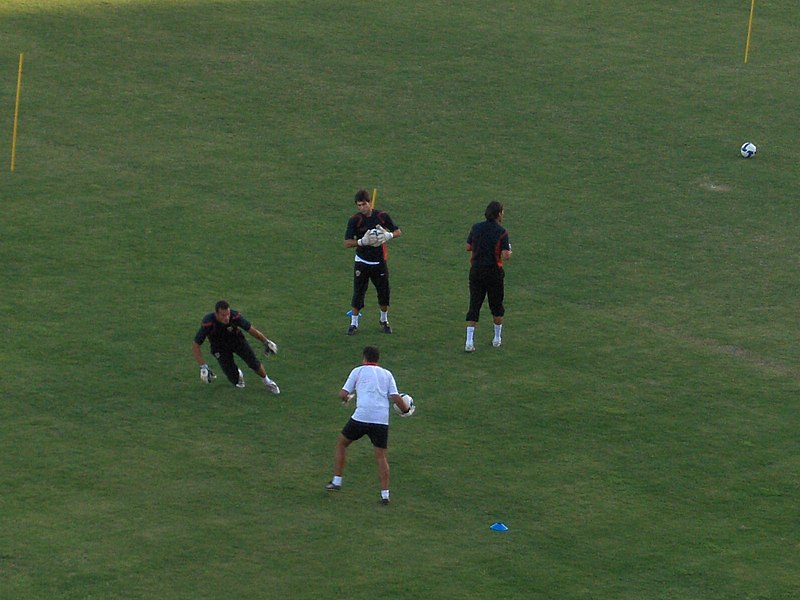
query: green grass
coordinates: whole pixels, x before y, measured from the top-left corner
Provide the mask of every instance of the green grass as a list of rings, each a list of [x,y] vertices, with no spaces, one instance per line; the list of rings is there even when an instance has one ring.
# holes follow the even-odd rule
[[[800,529],[796,520],[799,347],[797,168],[798,5],[757,5],[749,64],[743,61],[749,2],[632,2],[321,2],[5,0],[0,7],[0,303],[4,321],[0,365],[0,598],[439,598],[778,599],[800,594]],[[342,493],[327,495],[335,437],[348,416],[335,395],[368,342],[419,404],[414,419],[393,421],[390,448],[393,506],[378,507],[375,464],[366,441],[352,447]],[[364,326],[355,339],[345,337],[352,257],[341,240],[357,188],[379,188],[378,200],[405,232],[391,247],[394,336],[379,336],[374,295],[369,293]],[[189,347],[199,320],[223,296],[280,345],[281,353],[266,366],[284,391],[277,400],[250,375],[247,389],[200,385]],[[507,315],[503,348],[492,350],[486,307],[474,356],[463,353],[467,263],[463,239],[490,199],[503,200],[515,255],[507,269]],[[8,171],[19,52],[26,53],[15,172]],[[755,160],[739,160],[737,147],[748,138],[760,146]],[[488,530],[495,520],[509,525],[506,534]]]

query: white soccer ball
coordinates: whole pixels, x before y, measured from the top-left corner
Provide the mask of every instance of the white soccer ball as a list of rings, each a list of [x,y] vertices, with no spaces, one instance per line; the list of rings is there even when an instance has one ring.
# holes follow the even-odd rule
[[[757,150],[756,145],[751,142],[745,142],[741,147],[740,152],[742,157],[747,158],[751,158],[756,154]]]
[[[413,398],[409,395],[401,392],[401,396],[410,408],[409,413],[403,413],[396,403],[392,405],[394,410],[398,415],[405,416],[409,416],[414,413],[415,407]]]

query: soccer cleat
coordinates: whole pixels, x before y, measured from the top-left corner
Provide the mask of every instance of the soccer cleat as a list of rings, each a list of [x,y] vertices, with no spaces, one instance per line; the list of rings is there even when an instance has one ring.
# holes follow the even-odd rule
[[[496,338],[492,340],[492,346],[496,348],[501,346],[501,339],[497,338]]]
[[[242,372],[239,368],[238,373],[239,377],[237,382],[236,385],[237,388],[243,388],[246,386],[245,385]]]
[[[358,329],[359,328],[355,325],[351,324],[348,329],[347,334],[348,336],[352,336],[356,334]]]
[[[465,347],[465,352],[466,352],[470,353],[475,351],[475,347],[474,346],[470,344],[466,344]]]
[[[272,393],[277,395],[280,394],[280,389],[276,382],[272,380],[265,380],[264,383],[267,389]]]
[[[341,489],[341,485],[337,485],[335,484],[331,481],[325,486],[327,491],[338,491]]]
[[[390,499],[388,498],[382,498],[379,500],[380,504],[385,506],[390,504]]]
[[[384,333],[388,334],[392,334],[392,329],[388,321],[381,321],[380,324]]]

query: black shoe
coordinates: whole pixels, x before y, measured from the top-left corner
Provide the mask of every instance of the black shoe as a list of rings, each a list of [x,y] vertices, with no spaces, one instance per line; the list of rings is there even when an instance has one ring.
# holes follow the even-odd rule
[[[381,498],[380,500],[380,504],[385,506],[390,504],[390,499],[388,498]]]
[[[392,329],[388,321],[381,321],[380,324],[384,333],[388,334],[392,334]]]
[[[326,490],[331,491],[338,491],[341,489],[341,485],[337,485],[332,482],[329,482],[326,486]]]
[[[357,332],[358,327],[355,325],[350,325],[348,329],[347,334],[348,336],[352,336],[356,334]]]

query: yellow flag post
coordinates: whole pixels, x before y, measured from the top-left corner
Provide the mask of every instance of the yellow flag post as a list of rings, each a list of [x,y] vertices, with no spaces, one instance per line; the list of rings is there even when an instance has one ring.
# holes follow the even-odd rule
[[[19,58],[18,76],[17,80],[16,97],[14,116],[13,124],[12,143],[11,162],[10,169],[13,174],[15,166],[16,143],[19,109],[22,74],[23,60],[23,53],[20,53]]]
[[[745,52],[744,59],[744,63],[747,64],[750,44],[752,25],[754,13],[755,4],[755,0],[751,0],[751,5],[747,32]]]
[[[371,200],[371,208],[374,209],[376,204],[377,190],[377,188],[374,188]]]

